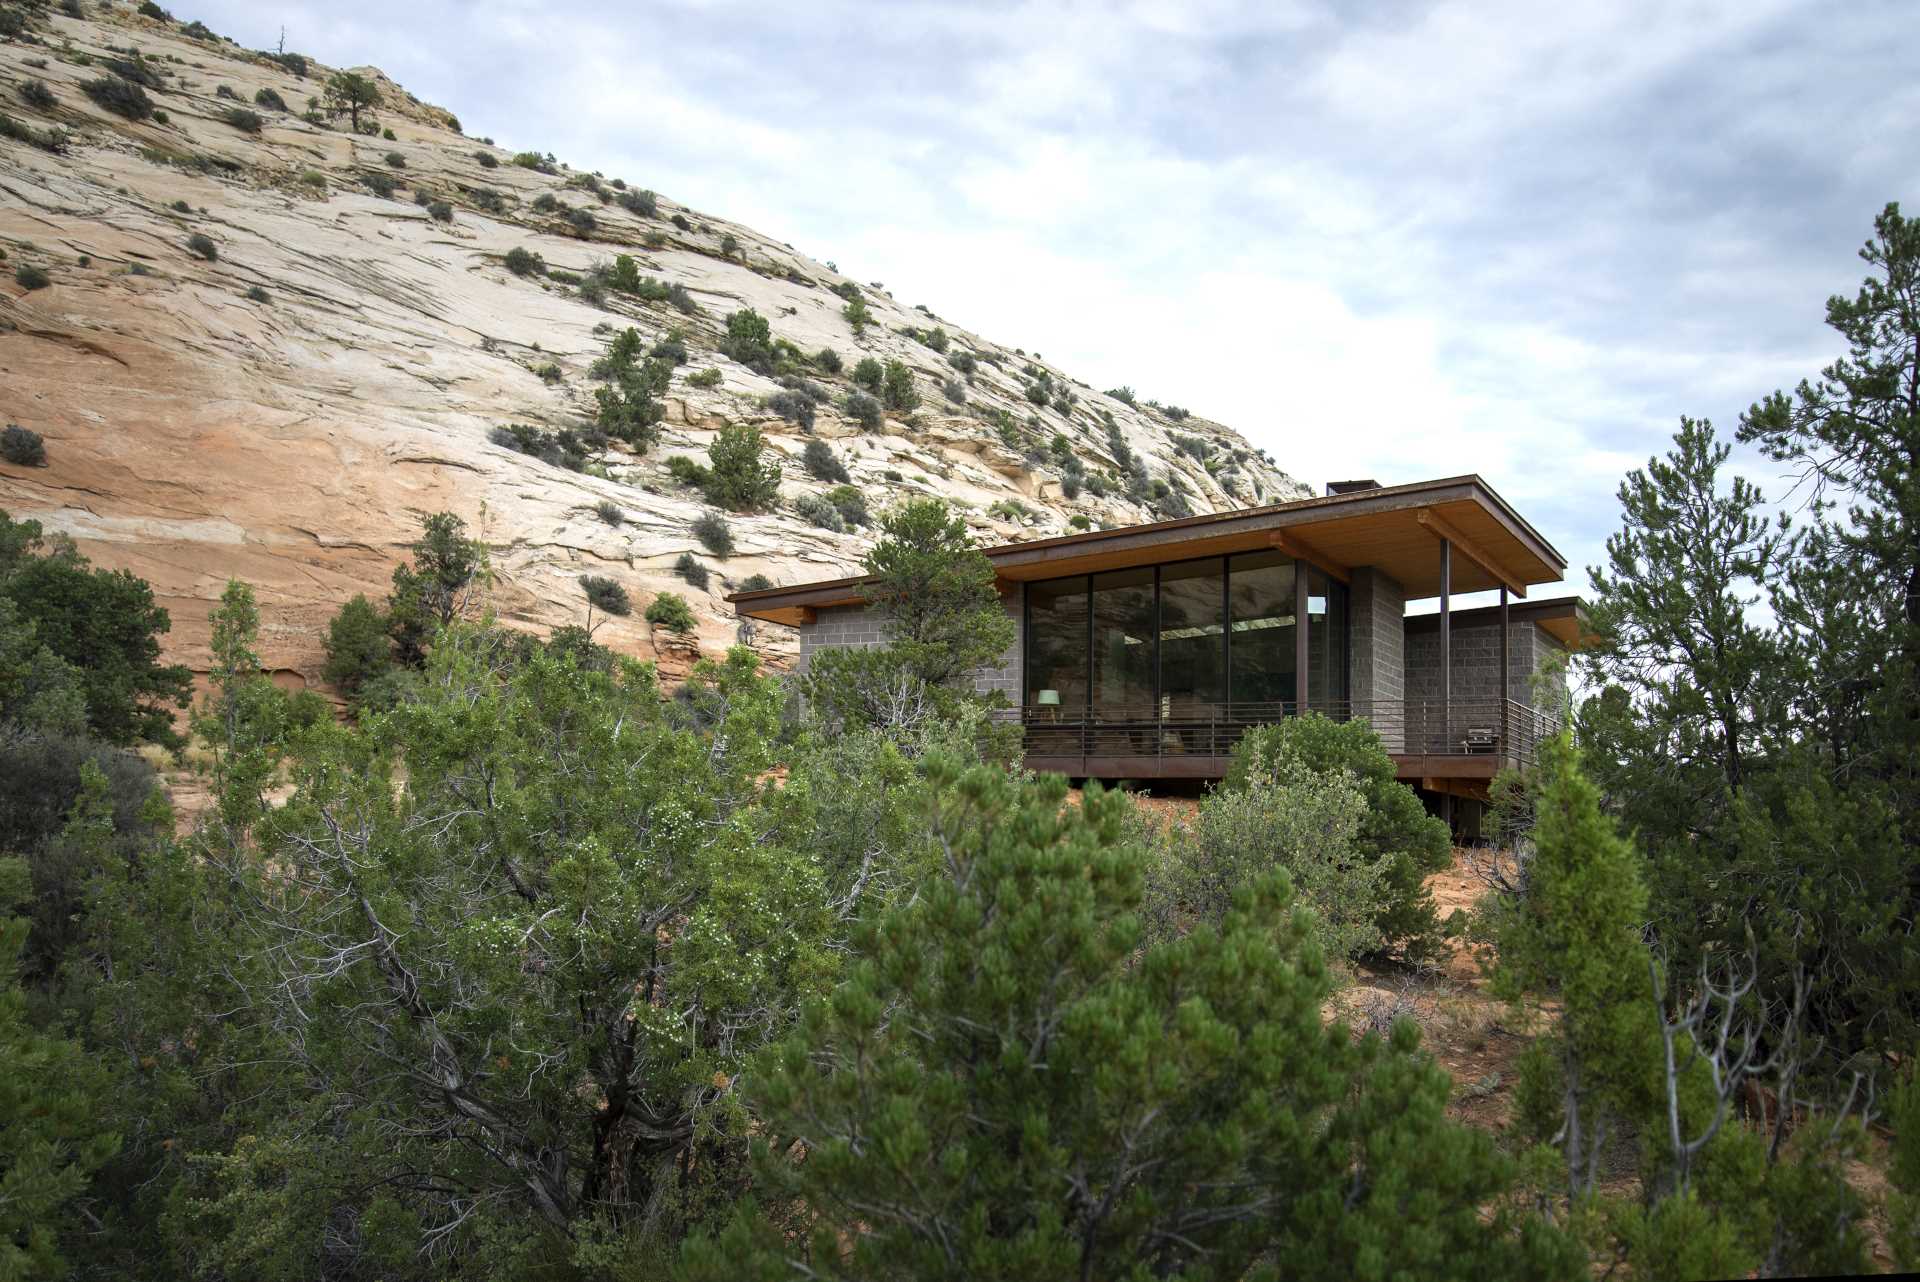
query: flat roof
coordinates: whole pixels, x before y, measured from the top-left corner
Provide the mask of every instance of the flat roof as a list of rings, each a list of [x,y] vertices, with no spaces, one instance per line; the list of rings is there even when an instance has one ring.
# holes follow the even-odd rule
[[[1003,584],[1257,550],[1280,549],[1343,579],[1355,567],[1375,566],[1401,583],[1411,600],[1440,594],[1440,542],[1452,543],[1451,591],[1463,594],[1505,586],[1522,597],[1529,586],[1560,581],[1566,559],[1478,475],[1464,476],[1315,497],[1266,506],[983,548]],[[803,623],[811,610],[864,603],[862,575],[728,595],[740,615],[789,624]]]
[[[1565,596],[1555,598],[1511,603],[1508,608],[1510,622],[1536,624],[1569,649],[1578,649],[1599,639],[1587,617],[1584,601],[1579,596]],[[1450,610],[1450,627],[1497,626],[1500,606],[1491,605],[1463,610]],[[1405,625],[1408,632],[1438,631],[1439,615],[1434,612],[1406,617]]]

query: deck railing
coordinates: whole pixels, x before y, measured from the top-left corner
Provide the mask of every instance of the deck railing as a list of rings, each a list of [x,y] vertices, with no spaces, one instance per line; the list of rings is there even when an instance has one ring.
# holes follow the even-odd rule
[[[1299,708],[1292,700],[1279,702],[1109,705],[1091,711],[1034,705],[1003,711],[1002,717],[1021,723],[1028,758],[1095,757],[1104,758],[1223,757],[1231,754],[1242,735],[1250,728],[1295,715]],[[1504,765],[1530,765],[1538,744],[1558,730],[1557,718],[1516,700],[1387,700],[1310,701],[1305,709],[1337,720],[1366,719],[1392,754],[1408,756],[1494,756]]]

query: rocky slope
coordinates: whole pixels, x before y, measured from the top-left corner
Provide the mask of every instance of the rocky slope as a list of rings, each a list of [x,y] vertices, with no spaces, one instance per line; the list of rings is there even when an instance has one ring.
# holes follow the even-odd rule
[[[827,490],[800,462],[809,439],[828,440],[875,511],[908,494],[939,493],[960,504],[983,541],[999,542],[1290,497],[1301,488],[1227,427],[1143,403],[1138,408],[858,282],[874,323],[858,338],[843,315],[850,279],[754,231],[658,197],[650,214],[632,186],[462,137],[449,112],[420,103],[370,67],[384,139],[309,108],[331,71],[247,52],[196,26],[92,1],[23,8],[27,24],[0,53],[0,417],[45,437],[47,466],[0,465],[0,507],[73,536],[93,560],[147,577],[174,616],[173,654],[204,666],[207,609],[231,575],[253,582],[263,603],[263,656],[291,685],[317,680],[327,619],[356,591],[379,598],[425,513],[454,510],[488,540],[497,577],[492,602],[506,623],[540,629],[584,619],[583,574],[608,575],[632,594],[634,616],[607,620],[598,639],[642,658],[657,653],[639,608],[664,588],[690,597],[709,651],[735,638],[724,593],[756,573],[784,583],[851,572],[867,536],[821,528],[794,511],[795,500]],[[500,426],[579,427],[593,416],[591,364],[628,325],[651,344],[677,328],[690,352],[667,395],[663,438],[642,457],[614,444],[576,472],[495,443]],[[869,431],[842,412],[851,383],[811,362],[801,375],[828,395],[808,432],[765,406],[781,384],[717,353],[729,313],[752,307],[803,352],[906,362],[921,402]],[[757,422],[783,465],[778,508],[729,518],[738,550],[717,559],[690,532],[705,504],[666,470],[673,455],[698,458],[724,423]],[[695,311],[591,286],[619,253],[634,256],[640,275],[686,289]],[[113,60],[142,80],[157,115],[136,121],[103,109],[83,86],[114,74]],[[708,591],[689,590],[672,567],[688,551],[714,571]],[[503,259],[522,247],[563,276],[515,276]],[[778,662],[794,650],[785,629],[763,627],[754,642]],[[263,118],[258,133],[229,119],[236,107]],[[15,281],[19,267],[44,270],[44,288]],[[188,248],[196,235],[212,240],[212,260]],[[447,202],[447,222],[415,200]],[[598,513],[609,502],[625,515],[615,526]],[[717,369],[717,386],[688,380]]]

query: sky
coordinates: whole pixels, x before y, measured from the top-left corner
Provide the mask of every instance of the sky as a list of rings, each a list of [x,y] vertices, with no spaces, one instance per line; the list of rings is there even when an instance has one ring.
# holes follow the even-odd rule
[[[1307,483],[1368,476],[1388,484],[1477,471],[1565,553],[1575,590],[1617,526],[1620,476],[1666,446],[1681,414],[1710,418],[1730,436],[1744,408],[1842,354],[1823,318],[1826,297],[1858,288],[1873,217],[1890,199],[1914,203],[1920,94],[1901,39],[1912,13],[1892,0],[1540,3],[1257,2],[744,4],[699,0],[203,0],[172,7],[249,46],[300,50],[336,66],[374,64],[423,99],[455,111],[468,133],[620,177],[776,238],[995,341],[1027,348],[1097,387],[1124,385],[1231,425]],[[1777,495],[1779,469],[1742,450],[1733,464]]]

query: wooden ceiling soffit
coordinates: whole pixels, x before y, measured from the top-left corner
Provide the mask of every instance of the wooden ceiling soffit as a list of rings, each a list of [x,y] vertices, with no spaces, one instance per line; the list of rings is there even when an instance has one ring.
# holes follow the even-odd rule
[[[1505,585],[1516,597],[1526,597],[1526,586],[1520,579],[1507,571],[1474,540],[1460,531],[1456,526],[1436,512],[1424,509],[1416,512],[1416,519],[1438,537],[1446,539],[1454,548],[1477,564],[1499,583]]]
[[[1269,533],[1267,540],[1270,546],[1284,554],[1310,563],[1342,583],[1351,583],[1350,568],[1327,556],[1296,534],[1283,530],[1274,530]]]

